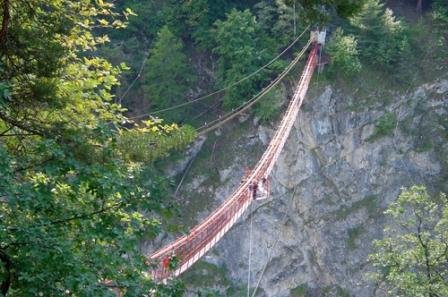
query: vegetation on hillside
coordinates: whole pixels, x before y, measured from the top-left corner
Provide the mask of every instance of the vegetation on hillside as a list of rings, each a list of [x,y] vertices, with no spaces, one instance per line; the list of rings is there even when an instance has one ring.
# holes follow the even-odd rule
[[[212,50],[219,55],[219,85],[224,87],[240,80],[248,74],[253,72],[263,65],[261,63],[268,60],[266,56],[268,49],[264,48],[260,35],[255,17],[249,10],[242,11],[232,10],[226,17],[224,21],[218,20],[215,24],[216,29],[215,34],[216,47]],[[230,109],[235,108],[245,101],[259,88],[257,82],[261,78],[255,78],[247,80],[237,86],[232,88],[226,92],[223,98],[223,104],[225,109]],[[264,77],[263,73],[258,77]]]
[[[440,64],[441,60],[448,52],[448,41],[446,36],[448,31],[447,18],[448,2],[437,0],[433,2],[433,8],[428,14],[428,18],[422,18],[414,23],[396,17],[391,9],[385,7],[384,1],[376,0],[366,0],[355,15],[345,20],[341,20],[341,24],[330,37],[327,53],[330,57],[331,64],[328,70],[330,75],[334,78],[334,73],[339,72],[349,76],[346,80],[352,80],[354,74],[359,72],[362,67],[371,69],[388,75],[397,83],[404,85],[411,85],[415,81],[434,75],[427,72],[440,73],[440,69],[429,70],[424,67],[433,67]],[[427,63],[433,59],[433,63]]]
[[[409,189],[403,191],[395,202],[390,205],[386,212],[391,221],[384,230],[384,238],[375,242],[375,252],[370,255],[370,260],[377,269],[377,273],[373,275],[378,282],[385,284],[386,294],[396,296],[416,297],[421,296],[436,297],[448,295],[448,271],[446,266],[448,231],[448,201],[445,194],[430,196],[425,188],[421,186],[414,186]]]
[[[331,64],[328,70],[329,74],[333,76],[340,72],[343,74],[350,75],[357,73],[361,70],[361,65],[359,57],[358,43],[354,35],[345,35],[343,30],[341,28],[337,28],[331,39],[326,49],[327,53],[332,57]]]
[[[342,28],[334,30],[327,52],[333,62],[328,71],[334,79],[341,70],[345,79],[369,67],[382,71],[396,71],[402,80],[408,79],[407,73],[427,71],[419,61],[430,59],[442,69],[448,53],[448,2],[435,0],[428,17],[414,26],[398,18],[378,0],[269,0],[255,1],[221,0],[141,0],[117,0],[116,7],[108,1],[45,0],[23,1],[1,0],[0,8],[0,296],[113,296],[112,287],[127,296],[143,296],[151,291],[156,296],[182,296],[184,287],[176,281],[167,286],[154,283],[148,272],[151,268],[139,247],[142,240],[155,237],[162,228],[160,221],[173,213],[170,191],[171,183],[154,165],[156,161],[167,158],[173,150],[182,150],[196,137],[195,129],[170,122],[193,123],[217,117],[222,112],[236,107],[253,95],[277,74],[301,43],[263,71],[241,84],[190,108],[177,109],[160,114],[166,121],[154,118],[135,122],[126,116],[128,107],[134,116],[184,103],[205,92],[232,84],[266,63],[293,40],[306,26],[334,22]],[[436,207],[423,189],[413,188],[401,196],[389,212],[397,222],[416,223],[401,217],[401,210],[425,211],[432,215],[425,224],[423,245],[411,247],[420,237],[404,236],[401,243],[390,237],[378,242],[378,252],[371,258],[387,268],[385,278],[394,293],[407,295],[415,278],[415,291],[432,293],[441,287],[439,276],[429,278],[420,273],[421,263],[408,263],[410,259],[393,253],[402,248],[421,259],[439,256],[446,233],[446,204]],[[264,121],[270,120],[282,103],[276,102],[283,92],[276,88],[253,110]],[[387,136],[396,122],[395,113],[380,119],[375,129],[375,137]],[[434,247],[435,254],[428,255],[426,246]],[[439,274],[439,262],[429,267]],[[396,259],[403,266],[392,266]]]
[[[95,55],[96,48],[108,41],[108,37],[94,31],[122,27],[132,12],[128,10],[121,14],[115,13],[110,3],[101,1],[18,1],[2,1],[2,18],[0,65],[0,296],[113,296],[110,287],[116,287],[128,296],[140,296],[158,287],[147,273],[150,267],[138,247],[141,239],[155,236],[160,229],[159,218],[169,211],[169,202],[164,199],[168,192],[169,182],[149,166],[142,165],[167,154],[170,149],[183,147],[193,139],[195,134],[190,128],[166,125],[159,121],[150,121],[136,125],[123,116],[124,109],[114,102],[113,90],[118,84],[118,76],[127,66],[114,67],[106,60]],[[161,296],[175,296],[181,288],[176,285],[160,289]]]
[[[167,26],[164,26],[158,33],[153,47],[150,51],[150,55],[145,65],[143,76],[143,91],[150,96],[154,108],[158,110],[167,108],[183,102],[184,97],[189,86],[193,85],[195,78],[190,67],[186,56],[183,52],[183,46],[182,41],[173,34]],[[181,113],[168,113],[166,119],[177,121],[181,120]]]
[[[361,8],[360,1],[344,0],[296,2],[281,0],[244,1],[230,0],[211,1],[207,0],[175,1],[157,1],[153,0],[139,1],[122,0],[118,2],[119,7],[130,7],[138,15],[129,17],[129,26],[120,32],[112,32],[112,46],[103,47],[101,51],[113,61],[126,61],[134,69],[126,74],[123,87],[118,90],[119,94],[126,93],[127,99],[122,102],[131,108],[133,113],[137,115],[149,113],[165,105],[177,103],[181,104],[207,93],[227,86],[244,77],[269,61],[282,49],[288,45],[308,24],[312,25],[321,23],[337,15],[344,17],[351,16]],[[237,107],[267,84],[283,67],[293,51],[285,55],[276,63],[236,87],[232,87],[221,93],[193,106],[179,108],[160,114],[166,118],[184,121],[188,123],[202,123],[224,111]],[[179,63],[176,69],[172,68],[174,61],[162,69],[159,65],[152,65],[149,61],[165,61],[157,48],[161,48],[161,30],[172,33],[171,38],[177,46],[173,57],[178,57],[180,62],[186,60],[180,57],[186,54],[189,58],[187,64],[196,65],[200,62],[200,69],[190,69],[185,73],[184,62]],[[142,65],[147,75],[139,79],[138,72]],[[137,103],[142,101],[149,102],[149,108],[138,109],[146,105]],[[161,94],[161,89],[170,94],[161,102],[165,94]],[[155,86],[154,79],[158,77],[160,85]],[[128,95],[126,90],[132,82],[132,87]],[[195,76],[205,81],[190,79]],[[172,85],[173,80],[178,80],[178,85]],[[148,64],[144,62],[149,53]],[[169,84],[176,90],[169,90]],[[208,61],[204,56],[211,57]],[[138,82],[133,84],[136,77]],[[295,48],[300,48],[300,43]]]

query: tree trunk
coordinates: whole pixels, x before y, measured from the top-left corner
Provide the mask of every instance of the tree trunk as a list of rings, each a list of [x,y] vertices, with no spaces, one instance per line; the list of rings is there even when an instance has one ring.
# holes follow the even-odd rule
[[[420,15],[422,12],[422,6],[423,6],[422,4],[423,0],[417,0],[416,9],[416,10]]]
[[[4,0],[2,4],[3,15],[2,16],[2,23],[0,31],[0,46],[2,47],[5,45],[7,37],[7,33],[10,19],[10,4],[9,0]]]

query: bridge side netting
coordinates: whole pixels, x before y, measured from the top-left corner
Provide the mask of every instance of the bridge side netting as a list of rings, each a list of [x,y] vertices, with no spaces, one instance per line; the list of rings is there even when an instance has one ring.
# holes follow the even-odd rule
[[[317,54],[319,50],[319,44],[313,42],[313,47],[308,57],[307,63],[301,76],[293,97],[289,104],[284,116],[275,134],[264,153],[252,172],[241,183],[237,190],[217,209],[202,222],[191,230],[188,235],[179,238],[172,243],[149,256],[149,260],[154,266],[152,273],[153,278],[158,281],[161,281],[171,277],[177,276],[189,268],[217,243],[222,236],[231,228],[248,207],[253,200],[250,186],[268,177],[285,144],[302,104],[315,68],[317,64]]]

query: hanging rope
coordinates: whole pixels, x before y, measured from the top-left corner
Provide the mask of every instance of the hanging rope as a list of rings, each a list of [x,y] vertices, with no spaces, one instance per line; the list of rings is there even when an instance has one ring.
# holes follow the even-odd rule
[[[149,57],[149,55],[150,54],[146,53],[136,77],[134,79],[128,87],[123,94],[119,99],[119,104],[122,104],[122,102],[125,98],[129,92],[133,87],[135,83],[139,80],[142,74],[145,64]]]
[[[255,297],[258,289],[260,285],[267,267],[271,260],[273,255],[273,251],[274,251],[277,245],[280,240],[280,234],[279,232],[277,238],[274,244],[271,248],[270,248],[267,261],[266,261],[256,285],[251,297]],[[294,187],[293,193],[291,197],[291,204],[289,208],[288,207],[282,219],[282,221],[284,221],[292,208],[295,195],[297,188],[298,187]]]
[[[174,193],[174,197],[177,197],[177,195],[182,185],[184,180],[188,173],[193,163],[193,162],[196,158],[199,153],[199,151],[189,162],[187,166],[184,171],[180,181],[179,182]],[[202,145],[201,148],[202,150]]]
[[[143,114],[128,118],[131,119],[136,119],[148,116],[153,115],[172,110],[186,106],[194,103],[208,98],[223,92],[233,87],[238,85],[254,76],[271,65],[275,62],[281,57],[291,48],[296,44],[299,40],[308,30],[310,26],[307,26],[301,34],[287,47],[279,54],[266,64],[260,68],[248,75],[239,80],[211,93],[199,97],[193,100],[189,101],[167,108],[148,113]]]
[[[246,179],[243,179],[238,187],[224,202],[199,224],[192,228],[188,234],[180,237],[171,243],[149,255],[147,260],[152,264],[154,264],[154,268],[151,272],[152,277],[157,281],[163,281],[172,277],[178,276],[189,268],[218,242],[252,204],[253,196],[252,198],[249,191],[250,185],[264,177],[269,176],[278,157],[283,148],[297,116],[304,99],[317,62],[317,52],[320,44],[316,43],[311,51],[293,96],[282,120],[270,143],[257,164]],[[250,295],[252,251],[252,237],[253,220],[250,229],[251,236],[249,254],[250,262],[248,274],[248,290]],[[171,259],[175,255],[179,260],[178,268],[174,271],[167,269],[165,264],[167,260]]]
[[[252,208],[252,204],[251,203],[249,214],[250,218],[249,237],[249,251],[248,270],[247,291],[247,297],[250,297],[250,285],[251,269],[251,265],[252,247],[252,240],[253,222],[253,215],[251,212]]]

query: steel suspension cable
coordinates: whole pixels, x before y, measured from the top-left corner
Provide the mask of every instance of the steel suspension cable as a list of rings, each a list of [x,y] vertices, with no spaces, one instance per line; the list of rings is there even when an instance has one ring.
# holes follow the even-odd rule
[[[220,89],[186,102],[176,105],[163,109],[157,110],[153,112],[143,114],[132,117],[129,117],[129,119],[138,119],[146,116],[153,115],[172,110],[180,108],[194,103],[211,97],[218,94],[223,92],[233,87],[238,85],[256,75],[271,65],[275,62],[281,57],[298,42],[303,35],[307,32],[311,25],[308,25],[300,35],[280,53],[266,64],[261,67],[255,71],[251,73],[237,81],[230,84]]]
[[[153,278],[157,280],[162,281],[170,277],[179,275],[190,267],[217,243],[236,222],[252,203],[253,198],[250,192],[250,185],[260,182],[264,178],[269,176],[291,130],[296,116],[301,106],[315,67],[316,61],[316,55],[320,45],[316,43],[311,52],[293,96],[275,134],[263,155],[254,168],[249,174],[247,178],[244,178],[236,190],[216,209],[201,223],[192,228],[188,234],[180,237],[173,242],[148,256],[149,261],[157,265],[152,272]],[[178,256],[180,260],[179,267],[174,271],[169,270],[170,259],[174,256]],[[249,279],[249,290],[250,288],[250,277]]]
[[[266,87],[261,91],[255,95],[248,101],[242,104],[236,109],[215,120],[200,127],[196,129],[199,135],[203,135],[219,127],[237,116],[251,107],[274,88],[291,70],[300,60],[311,43],[310,39],[298,55],[279,76],[275,79]]]

